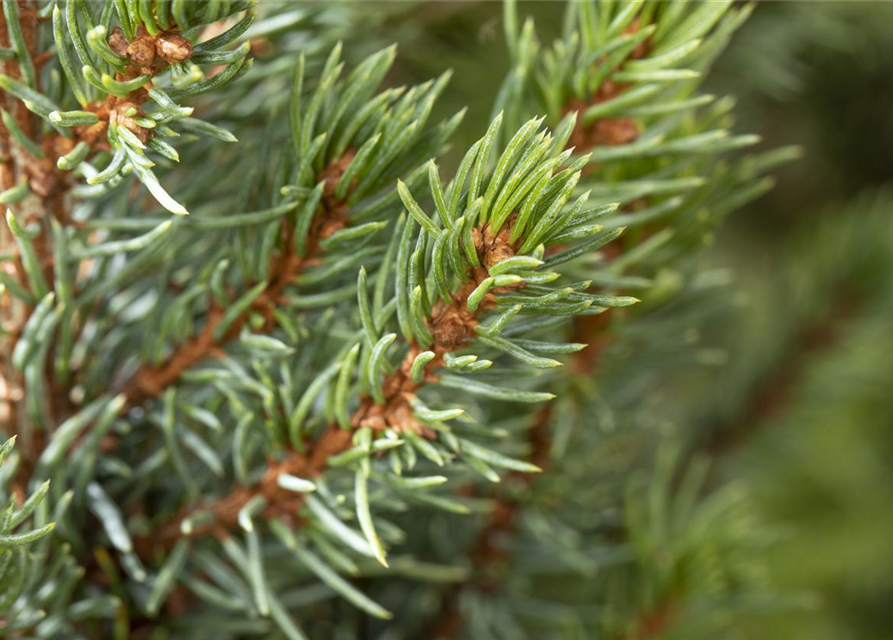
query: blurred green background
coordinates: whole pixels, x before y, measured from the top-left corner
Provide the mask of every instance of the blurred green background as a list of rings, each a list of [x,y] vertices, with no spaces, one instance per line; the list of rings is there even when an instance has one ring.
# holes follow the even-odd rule
[[[803,147],[804,158],[778,171],[776,189],[727,220],[707,252],[711,265],[731,268],[742,303],[731,321],[715,328],[729,355],[726,367],[694,378],[683,418],[691,425],[689,450],[712,457],[715,483],[741,479],[753,489],[760,514],[776,534],[768,560],[778,591],[792,596],[767,615],[751,621],[742,638],[857,640],[893,638],[893,217],[893,73],[893,4],[866,2],[760,2],[753,17],[739,32],[707,83],[707,91],[738,98],[738,131],[762,134],[764,149],[794,143]],[[508,63],[502,38],[501,9],[499,2],[433,2],[410,5],[388,3],[381,34],[400,43],[402,54],[394,81],[420,81],[449,66],[456,73],[440,108],[446,115],[467,104],[470,111],[454,147],[460,150],[483,133]],[[540,36],[557,32],[564,6],[557,2],[521,2],[518,12],[535,17]]]

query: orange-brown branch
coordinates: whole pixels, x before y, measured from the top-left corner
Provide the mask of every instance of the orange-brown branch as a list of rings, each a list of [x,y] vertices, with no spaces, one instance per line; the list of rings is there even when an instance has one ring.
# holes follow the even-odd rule
[[[224,496],[199,511],[205,511],[213,515],[213,520],[197,526],[189,533],[182,532],[182,522],[197,510],[185,506],[165,525],[148,536],[137,540],[137,552],[146,557],[154,550],[170,548],[176,541],[184,537],[195,538],[211,535],[224,538],[236,526],[240,510],[255,496],[263,496],[267,502],[264,518],[296,518],[297,511],[303,503],[303,495],[280,488],[277,481],[280,474],[285,473],[304,478],[315,478],[323,471],[329,458],[350,448],[352,432],[331,425],[306,453],[293,451],[282,461],[271,460],[267,470],[256,485],[250,487],[238,486]]]

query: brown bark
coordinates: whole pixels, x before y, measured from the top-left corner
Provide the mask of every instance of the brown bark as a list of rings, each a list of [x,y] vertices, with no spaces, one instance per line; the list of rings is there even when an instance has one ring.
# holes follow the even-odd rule
[[[255,496],[263,496],[268,503],[263,515],[264,519],[281,518],[294,520],[303,501],[303,495],[281,488],[276,481],[282,472],[304,478],[315,478],[323,471],[329,458],[350,448],[352,432],[331,425],[306,453],[293,451],[281,461],[270,460],[268,468],[258,483],[253,487],[237,486],[227,494],[201,510],[212,513],[215,520],[195,527],[189,535],[182,532],[181,527],[184,520],[197,510],[186,505],[169,522],[146,537],[136,539],[136,551],[144,557],[150,557],[152,552],[169,548],[181,538],[197,538],[213,535],[220,538],[225,537],[235,528],[240,510]]]

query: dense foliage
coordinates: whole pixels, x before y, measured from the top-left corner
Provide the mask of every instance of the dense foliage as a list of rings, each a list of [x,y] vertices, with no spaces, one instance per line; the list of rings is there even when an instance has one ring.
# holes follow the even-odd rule
[[[761,558],[775,537],[756,515],[743,483],[716,481],[709,458],[692,452],[709,419],[684,409],[693,380],[725,362],[717,328],[742,314],[727,271],[713,267],[703,252],[726,215],[771,190],[770,170],[800,155],[793,147],[751,152],[760,137],[733,133],[735,101],[703,92],[705,76],[754,7],[722,2],[592,1],[568,3],[556,34],[525,18],[525,5],[506,2],[501,13],[508,63],[487,127],[476,132],[449,98],[452,72],[438,67],[430,80],[401,83],[398,50],[382,37],[394,22],[412,29],[422,18],[411,5],[396,7],[167,0],[3,0],[0,48],[2,103],[0,201],[8,208],[0,239],[0,507],[0,637],[69,638],[577,638],[726,637],[739,613],[783,606]],[[863,241],[828,232],[835,274],[886,265],[883,252],[848,263],[849,249]]]

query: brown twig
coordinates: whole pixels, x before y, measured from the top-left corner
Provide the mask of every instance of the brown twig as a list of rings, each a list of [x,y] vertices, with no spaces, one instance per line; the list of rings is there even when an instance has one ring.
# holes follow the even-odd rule
[[[331,425],[306,453],[293,451],[282,461],[270,461],[268,468],[258,483],[252,487],[238,486],[203,510],[213,515],[213,521],[196,526],[189,534],[182,532],[182,522],[194,512],[194,508],[184,507],[166,524],[148,536],[136,540],[137,553],[147,558],[155,550],[169,548],[177,541],[185,537],[198,538],[207,536],[226,537],[236,525],[240,511],[254,496],[263,496],[268,503],[263,518],[294,518],[303,501],[301,494],[282,489],[277,482],[279,475],[285,473],[304,478],[315,478],[323,471],[329,458],[348,449],[351,445],[351,431]]]
[[[386,402],[378,405],[370,398],[365,399],[351,420],[355,428],[368,427],[378,430],[389,427],[399,432],[410,429],[418,433],[429,433],[415,418],[409,403],[415,396],[416,390],[426,382],[435,380],[436,376],[431,372],[442,365],[445,354],[460,348],[473,336],[478,316],[483,312],[495,307],[498,289],[488,292],[475,311],[468,310],[468,297],[488,276],[488,268],[505,258],[514,256],[514,249],[509,241],[513,220],[512,216],[497,234],[490,232],[489,223],[472,231],[473,241],[482,266],[470,270],[467,280],[462,284],[449,301],[439,301],[432,310],[427,323],[435,342],[429,347],[436,357],[426,365],[426,378],[421,382],[414,382],[409,375],[413,361],[422,349],[414,344],[396,372],[386,377],[383,383],[383,390]]]

